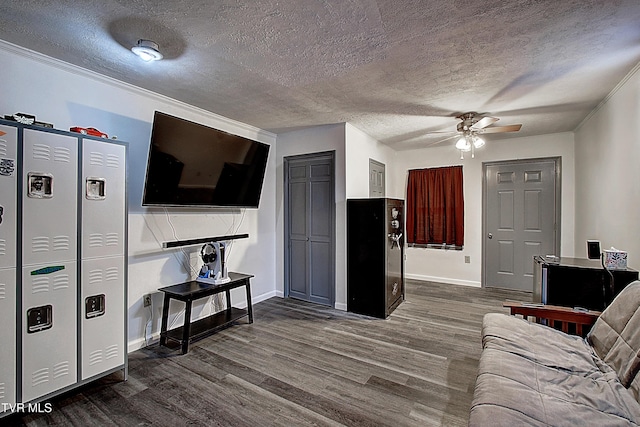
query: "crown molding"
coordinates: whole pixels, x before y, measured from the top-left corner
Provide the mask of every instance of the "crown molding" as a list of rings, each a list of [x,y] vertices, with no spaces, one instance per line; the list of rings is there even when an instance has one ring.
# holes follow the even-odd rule
[[[156,101],[169,104],[179,108],[188,110],[193,113],[224,123],[225,130],[230,132],[247,135],[255,135],[257,139],[272,144],[276,142],[277,134],[220,115],[166,96],[101,74],[66,62],[14,44],[0,39],[0,50],[70,73],[122,89]]]

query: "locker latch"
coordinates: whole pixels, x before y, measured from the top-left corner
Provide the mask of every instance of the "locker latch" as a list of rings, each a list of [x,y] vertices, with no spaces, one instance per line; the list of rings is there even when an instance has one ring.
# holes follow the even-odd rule
[[[31,198],[53,198],[53,175],[44,173],[34,172],[29,172],[27,175],[28,182],[27,189],[27,196]]]
[[[105,294],[99,294],[101,295],[90,296],[85,299],[85,317],[88,319],[101,316],[105,314]]]
[[[45,306],[35,307],[27,310],[27,333],[34,333],[42,331],[48,329],[52,327],[53,317],[52,313],[53,309],[52,305],[47,305]]]
[[[106,181],[104,178],[88,177],[86,180],[86,199],[91,200],[104,200],[106,195]]]

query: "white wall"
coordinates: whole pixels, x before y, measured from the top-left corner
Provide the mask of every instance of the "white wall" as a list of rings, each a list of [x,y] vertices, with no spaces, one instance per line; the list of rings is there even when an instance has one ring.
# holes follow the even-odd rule
[[[574,231],[573,222],[575,214],[574,189],[575,185],[574,144],[572,133],[555,134],[490,141],[489,137],[485,147],[477,151],[473,160],[468,153],[462,161],[459,152],[452,146],[448,146],[398,152],[396,156],[396,193],[405,195],[408,169],[414,169],[443,166],[463,165],[465,209],[465,243],[462,251],[421,248],[407,248],[405,270],[408,278],[436,281],[446,283],[481,286],[482,275],[482,163],[493,161],[550,157],[561,157],[561,215],[561,256],[574,256]],[[471,262],[466,265],[464,261],[465,256],[469,256]]]
[[[381,163],[385,164],[385,175],[386,197],[398,198],[402,198],[404,193],[396,191],[399,186],[395,182],[397,175],[394,171],[395,169],[395,151],[389,147],[379,142],[350,124],[347,123],[345,128],[346,132],[346,194],[347,198],[367,198],[369,195],[369,159],[375,160]]]
[[[255,302],[275,295],[276,264],[274,227],[275,221],[275,135],[190,106],[0,41],[0,113],[5,114],[22,112],[36,115],[38,120],[51,123],[58,129],[67,129],[72,126],[94,127],[129,143],[129,173],[127,185],[129,193],[129,351],[144,346],[145,338],[158,333],[161,302],[160,294],[153,295],[154,309],[149,332],[145,330],[151,311],[142,307],[143,294],[156,292],[157,288],[185,281],[195,277],[199,262],[196,255],[199,247],[186,247],[186,266],[182,250],[162,250],[162,241],[213,236],[230,233],[248,233],[251,238],[235,241],[229,257],[229,270],[254,274],[252,281],[252,295]],[[259,209],[235,210],[228,209],[192,210],[174,208],[149,210],[141,207],[141,197],[153,115],[155,109],[272,145]],[[176,303],[173,307],[170,322],[182,323],[181,312],[184,305]],[[202,303],[194,307],[194,318],[211,312],[211,304]],[[244,293],[239,290],[231,295],[233,302],[242,304],[245,300]]]
[[[618,86],[596,112],[582,124],[576,134],[576,186],[575,251],[577,256],[586,257],[586,239],[600,240],[602,250],[614,246],[619,249],[628,251],[628,267],[640,270],[640,173],[640,79],[640,66],[638,66]]]
[[[277,140],[276,171],[276,239],[277,269],[276,283],[277,295],[284,296],[284,157],[321,152],[334,151],[336,220],[336,266],[335,278],[336,284],[335,307],[346,311],[346,264],[345,260],[346,246],[346,194],[345,185],[346,181],[345,154],[345,123],[339,123],[295,130],[278,134]]]

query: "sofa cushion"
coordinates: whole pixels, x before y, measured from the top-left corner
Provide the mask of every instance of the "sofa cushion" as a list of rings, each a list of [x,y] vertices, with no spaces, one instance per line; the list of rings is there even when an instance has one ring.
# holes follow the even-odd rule
[[[614,370],[598,358],[586,341],[578,337],[567,335],[559,331],[503,314],[492,313],[485,316],[483,323],[483,348],[470,416],[469,426],[496,425],[568,425],[636,425],[640,420],[640,406],[629,391],[620,383]]]
[[[635,281],[622,290],[609,306],[605,309],[592,328],[587,337],[587,341],[591,344],[598,356],[613,368],[624,386],[629,388],[640,367],[640,281]]]

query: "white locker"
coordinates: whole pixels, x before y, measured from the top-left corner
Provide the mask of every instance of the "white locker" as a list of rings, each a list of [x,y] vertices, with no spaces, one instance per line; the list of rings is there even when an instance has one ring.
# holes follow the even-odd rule
[[[6,269],[0,269],[0,365],[0,414],[5,406],[1,403],[10,404],[15,403],[16,395],[16,288],[16,268],[8,268]]]
[[[22,402],[27,402],[76,383],[77,377],[77,279],[76,261],[23,267],[22,282],[22,305],[23,309],[22,330]]]
[[[81,183],[82,187],[82,259],[107,256],[123,255],[125,251],[125,195],[126,177],[125,160],[126,146],[111,143],[87,139],[83,139],[83,163]]]
[[[14,404],[16,400],[16,351],[16,319],[17,291],[16,286],[17,240],[17,128],[5,126],[0,126],[0,414],[5,406],[1,403]]]
[[[57,261],[75,260],[77,256],[77,181],[78,177],[77,154],[78,139],[71,136],[25,129],[23,140],[23,192],[22,196],[23,232],[23,265],[47,264]]]
[[[81,302],[82,306],[81,333],[81,378],[84,380],[124,364],[126,351],[124,334],[125,322],[125,289],[126,199],[126,146],[104,141],[89,139],[82,139],[81,201]]]
[[[92,377],[124,364],[125,356],[124,320],[125,316],[124,297],[124,256],[92,259],[82,261],[82,285],[81,355],[81,379],[85,380]]]

